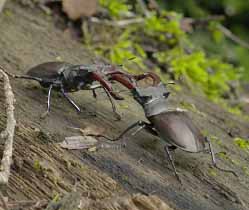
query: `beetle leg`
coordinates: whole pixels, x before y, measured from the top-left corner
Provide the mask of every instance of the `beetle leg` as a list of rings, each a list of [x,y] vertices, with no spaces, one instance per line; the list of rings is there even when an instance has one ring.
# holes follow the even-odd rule
[[[93,96],[94,98],[98,98],[97,97],[96,89],[101,88],[102,88],[102,85],[100,84],[96,85],[94,85],[90,86],[90,90],[92,90]]]
[[[147,126],[144,124],[142,124],[130,135],[134,136],[138,133]]]
[[[113,112],[114,112],[115,116],[117,119],[117,120],[121,120],[121,116],[120,115],[117,111],[115,104],[111,96],[111,95],[107,89],[103,86],[102,87],[104,90],[108,98],[111,103]]]
[[[136,127],[138,127],[138,129],[130,135],[132,135],[133,136],[137,134],[137,133],[143,129],[144,129],[151,134],[155,136],[158,136],[157,132],[154,130],[152,125],[146,122],[142,121],[138,121],[136,122],[131,125],[121,133],[118,137],[113,140],[114,141],[116,141],[122,139],[124,135],[132,129]]]
[[[49,113],[50,111],[50,107],[51,93],[53,87],[52,83],[49,87],[48,95],[47,104],[47,111],[42,114],[41,117],[41,118],[45,118]]]
[[[51,94],[51,90],[52,92],[53,85],[50,85],[48,93],[47,107],[47,112],[51,111],[50,110],[50,106]]]
[[[132,129],[138,126],[140,127],[144,127],[142,126],[146,123],[142,121],[137,121],[139,122],[136,122],[131,125],[127,128],[116,138],[111,141],[117,141],[123,138],[125,134],[131,130]]]
[[[205,139],[207,142],[209,146],[209,150],[212,158],[212,162],[214,167],[221,171],[232,173],[234,176],[238,177],[238,176],[234,171],[226,169],[221,168],[218,166],[217,165],[217,164],[214,153],[211,142],[209,139],[209,138],[206,137]]]
[[[174,161],[170,152],[168,145],[166,145],[165,144],[164,149],[167,155],[167,157],[170,163],[171,164],[174,171],[175,175],[177,178],[177,179],[180,183],[181,185],[182,183],[182,182],[176,170],[176,168],[174,162]]]
[[[93,96],[96,100],[97,96],[95,89],[92,89]]]
[[[79,112],[81,111],[78,105],[66,94],[63,88],[61,88],[61,91],[63,95],[75,109]]]
[[[145,122],[144,121],[145,125],[144,129],[151,134],[158,137],[158,134],[154,128],[155,127],[151,124]]]
[[[134,123],[127,128],[117,137],[113,139],[110,138],[106,136],[102,135],[89,134],[88,136],[101,137],[102,137],[108,140],[113,141],[118,141],[122,139],[125,135],[128,132],[132,129],[139,126],[139,128],[144,128],[144,125],[149,124],[143,121],[138,121]],[[137,132],[134,134],[133,134],[134,136]]]

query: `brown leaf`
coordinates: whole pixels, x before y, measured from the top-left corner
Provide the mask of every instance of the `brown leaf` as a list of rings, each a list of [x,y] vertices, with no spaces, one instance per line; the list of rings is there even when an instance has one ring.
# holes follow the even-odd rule
[[[96,13],[97,7],[97,0],[64,0],[62,1],[63,5],[63,11],[67,14],[70,19],[75,20],[76,20],[83,16],[91,16]]]
[[[58,144],[62,147],[62,148],[72,150],[86,149],[91,148],[96,145],[98,141],[94,138],[90,136],[72,136],[70,137],[66,137],[64,141]]]

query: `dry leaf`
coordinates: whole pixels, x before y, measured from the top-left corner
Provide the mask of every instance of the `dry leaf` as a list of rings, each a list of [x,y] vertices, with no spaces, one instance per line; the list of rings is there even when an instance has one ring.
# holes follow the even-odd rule
[[[83,149],[87,149],[92,147],[96,145],[99,142],[96,139],[90,136],[72,136],[70,137],[66,137],[64,141],[58,144],[62,147],[62,148],[72,150],[74,150],[79,149],[77,150]]]
[[[67,14],[70,19],[75,20],[76,20],[83,16],[91,16],[96,13],[97,7],[97,0],[63,0],[63,11]]]

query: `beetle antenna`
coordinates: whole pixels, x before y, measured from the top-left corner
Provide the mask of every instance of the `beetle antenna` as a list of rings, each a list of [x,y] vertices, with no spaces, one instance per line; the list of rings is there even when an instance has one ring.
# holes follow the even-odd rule
[[[109,92],[103,85],[102,87],[104,90],[112,106],[112,109],[115,115],[117,120],[121,120],[121,116],[120,115],[117,111],[117,109],[113,100],[110,93]]]
[[[0,66],[0,70],[1,69],[9,76],[13,78],[17,78],[26,79],[34,80],[40,82],[42,82],[42,79],[37,77],[34,77],[26,75],[17,75],[10,73]]]
[[[221,171],[231,173],[235,176],[238,177],[238,176],[234,171],[226,169],[221,168],[218,166],[217,165],[217,164],[214,153],[211,142],[208,137],[205,137],[205,139],[207,142],[209,146],[209,150],[212,158],[212,162],[214,167]]]

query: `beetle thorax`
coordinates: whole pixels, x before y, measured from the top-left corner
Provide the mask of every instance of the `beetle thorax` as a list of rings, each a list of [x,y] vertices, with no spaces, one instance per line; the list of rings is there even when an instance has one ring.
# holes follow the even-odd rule
[[[89,77],[89,73],[90,74],[87,70],[84,69],[83,71],[80,67],[80,65],[75,65],[77,66],[74,66],[64,70],[61,74],[63,78],[63,86],[67,89],[72,91],[74,90],[78,90],[85,89],[87,85],[88,85],[92,83],[92,81]]]
[[[168,97],[169,93],[166,89],[165,84],[164,86],[161,82],[158,86],[152,86],[144,88],[140,88],[138,87],[133,90],[133,95],[135,100],[143,107],[146,117],[148,117],[159,114],[163,112],[167,111],[166,98]]]

